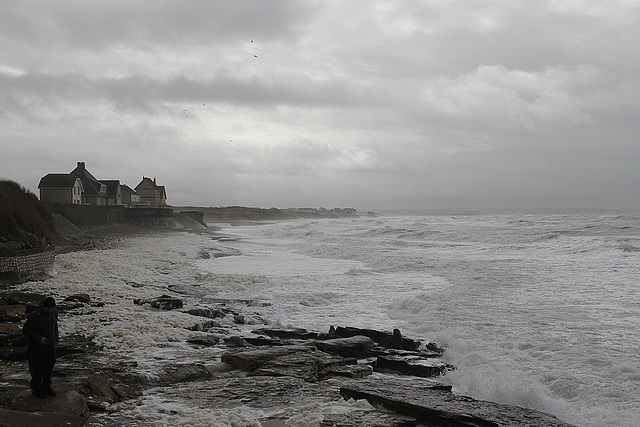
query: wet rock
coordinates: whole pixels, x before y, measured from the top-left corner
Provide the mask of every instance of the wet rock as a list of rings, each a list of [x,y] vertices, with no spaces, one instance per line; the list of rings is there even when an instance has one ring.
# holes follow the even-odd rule
[[[87,294],[76,294],[69,296],[62,301],[67,302],[79,302],[84,304],[88,304],[92,301],[91,300],[90,296]]]
[[[6,346],[0,347],[0,359],[9,361],[14,362],[23,361],[28,359],[28,353],[26,345],[22,347]]]
[[[227,347],[232,348],[245,348],[250,346],[250,345],[246,340],[241,337],[237,336],[232,336],[224,338],[224,343]]]
[[[430,425],[463,426],[492,426],[499,427],[503,426],[554,427],[569,426],[551,415],[523,408],[483,401],[479,401],[465,396],[455,395],[444,386],[428,380],[413,380],[409,381],[392,378],[369,378],[357,381],[351,381],[342,385],[340,389],[341,395],[346,399],[365,399],[375,407],[383,407],[391,411],[416,418],[420,422]]]
[[[135,299],[134,303],[138,305],[143,305],[148,304],[152,307],[157,309],[166,311],[171,310],[178,309],[183,307],[183,301],[178,298],[173,297],[168,295],[163,295],[153,299],[145,299],[147,300],[139,299]]]
[[[369,354],[374,345],[374,343],[372,339],[368,337],[359,335],[354,337],[332,339],[315,342],[315,346],[322,351],[347,357],[363,357]]]
[[[22,305],[0,305],[0,321],[7,322],[20,322],[26,318],[26,306]]]
[[[11,403],[11,409],[16,411],[29,412],[42,412],[66,414],[68,416],[78,418],[83,418],[88,416],[88,409],[82,396],[77,391],[71,390],[63,392],[58,392],[57,396],[50,396],[45,399],[39,399],[34,396],[30,390],[25,390],[16,396]],[[40,425],[50,425],[45,423]]]
[[[79,335],[73,335],[65,336],[56,348],[56,353],[59,358],[65,357],[69,355],[81,353],[89,353],[97,351],[101,349],[89,338]]]
[[[301,328],[261,328],[252,331],[253,334],[258,335],[264,335],[277,338],[284,339],[309,340],[316,339],[319,333],[313,332],[309,332],[308,330]]]
[[[204,346],[208,347],[212,346],[217,345],[220,341],[218,337],[211,335],[206,335],[208,336],[204,336],[193,338],[187,339],[187,342],[191,344]]]
[[[176,364],[178,365],[169,366],[165,368],[164,372],[160,374],[154,384],[161,386],[167,386],[173,384],[184,382],[207,379],[211,377],[211,374],[205,366],[200,364]]]
[[[261,336],[258,337],[244,337],[244,341],[252,345],[257,346],[279,346],[291,344],[277,338],[272,338]]]
[[[21,329],[19,326],[12,323],[0,323],[0,332],[1,334],[5,334],[9,336],[16,335],[20,335],[22,334]]]
[[[383,332],[375,330],[358,328],[350,327],[343,327],[339,326],[336,328],[334,328],[334,335],[337,337],[341,337],[346,338],[360,335],[370,337],[374,342],[378,343],[391,335],[387,332]]]
[[[97,402],[104,402],[113,403],[125,399],[133,398],[142,395],[142,385],[144,382],[142,378],[133,374],[119,373],[108,371],[92,375],[87,378],[89,391],[89,395],[94,398],[92,403]]]
[[[39,306],[44,300],[46,296],[37,294],[23,293],[19,292],[15,292],[7,295],[4,295],[3,298],[8,305],[22,305],[26,306],[25,311],[27,315],[31,312],[38,308]]]
[[[209,321],[202,322],[195,325],[189,328],[189,330],[194,331],[208,331],[213,328],[220,328],[221,324],[218,322],[213,320],[209,320]]]
[[[207,308],[195,308],[184,311],[194,316],[201,317],[209,318],[210,319],[223,318],[227,315],[223,311],[218,309],[214,310]]]
[[[311,348],[307,346],[297,345],[290,345],[271,348],[261,348],[238,352],[226,353],[221,356],[221,361],[233,365],[235,368],[243,370],[247,372],[252,372],[259,368],[266,363],[273,359],[294,353],[301,352],[312,352]]]
[[[300,378],[306,381],[312,382],[326,379],[330,377],[341,376],[356,378],[363,377],[371,373],[370,367],[357,365],[357,360],[345,358],[318,351],[312,351],[310,352],[295,352],[276,357],[263,363],[260,367],[254,370],[250,375],[271,376],[288,376]]]
[[[381,340],[379,344],[380,346],[391,349],[404,349],[402,333],[398,329],[394,329],[393,333],[392,335]]]
[[[368,329],[364,329],[351,327],[336,327],[334,333],[336,337],[351,337],[359,335],[366,336],[372,339],[376,343],[382,345],[388,348],[397,348],[412,351],[416,351],[420,348],[420,343],[419,341],[402,337],[400,331],[396,329],[393,333],[386,332]],[[400,340],[402,341],[402,346],[398,345]],[[394,347],[387,347],[387,346],[392,344]]]
[[[71,416],[63,413],[49,412],[43,412],[29,413],[5,409],[0,409],[0,418],[2,427],[31,427],[38,426],[61,427],[80,427],[85,425],[85,419],[80,417]]]
[[[352,411],[348,413],[340,414],[327,414],[323,416],[323,420],[320,422],[319,427],[360,427],[364,426],[371,427],[414,427],[418,426],[415,418],[397,414],[383,412],[377,411]],[[423,423],[419,425],[426,427]]]
[[[171,386],[163,389],[163,396],[169,399],[183,400],[185,395],[198,398],[190,400],[202,408],[214,408],[218,407],[230,409],[241,406],[261,409],[268,408],[270,414],[276,418],[280,411],[288,418],[293,409],[297,408],[306,407],[315,403],[334,402],[341,398],[339,391],[340,379],[330,379],[319,382],[307,382],[299,378],[291,377],[246,376],[239,375],[235,376],[217,377],[204,381],[189,383],[188,388]]]
[[[432,358],[423,358],[418,354],[406,353],[404,354],[390,354],[377,356],[375,367],[375,372],[390,373],[423,377],[432,377],[441,375],[446,372],[454,369],[454,366]]]
[[[28,342],[27,338],[23,335],[19,326],[13,323],[0,323],[0,359],[14,362],[23,360],[27,360],[28,356],[27,351],[27,346]]]

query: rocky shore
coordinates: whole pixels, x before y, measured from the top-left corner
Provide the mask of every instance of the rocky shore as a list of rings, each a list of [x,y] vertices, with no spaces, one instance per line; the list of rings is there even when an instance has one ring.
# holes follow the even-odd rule
[[[152,373],[139,371],[135,360],[105,357],[104,350],[94,344],[90,336],[64,336],[58,348],[58,360],[54,373],[54,386],[58,395],[43,400],[33,397],[28,386],[26,340],[21,333],[21,327],[27,314],[38,306],[45,296],[14,291],[10,285],[0,292],[0,426],[95,426],[146,425],[122,412],[122,408],[148,396],[161,393],[167,400],[188,393],[198,396],[202,405],[213,408],[251,407],[257,410],[268,408],[271,415],[259,420],[261,426],[270,427],[290,425],[344,426],[568,426],[553,416],[532,410],[475,400],[452,392],[451,387],[438,382],[438,378],[455,368],[442,360],[443,351],[437,344],[422,342],[402,335],[401,331],[380,331],[329,325],[323,332],[300,329],[269,328],[251,312],[251,301],[243,301],[246,310],[239,310],[237,301],[220,301],[208,306],[190,306],[174,294],[132,301],[137,305],[164,312],[180,312],[192,317],[191,331],[202,331],[198,339],[190,338],[187,343],[195,348],[216,349],[219,356],[206,361],[164,364]],[[59,248],[62,252],[108,248],[147,230],[111,229],[77,237]],[[93,299],[91,295],[76,294],[59,297],[58,309],[64,317],[99,312],[106,302]],[[352,410],[326,414],[320,419],[308,419],[304,408],[313,403],[322,404],[340,401],[349,402]],[[238,334],[237,325],[250,326],[251,333]]]

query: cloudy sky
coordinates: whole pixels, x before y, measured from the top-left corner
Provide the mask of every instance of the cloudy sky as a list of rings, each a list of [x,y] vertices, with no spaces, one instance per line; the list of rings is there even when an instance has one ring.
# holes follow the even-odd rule
[[[172,205],[286,207],[300,206],[357,207],[361,209],[469,207],[587,207],[640,211],[640,0],[470,0],[376,1],[372,0],[94,1],[36,1],[0,2],[0,177],[16,181],[37,193],[38,180],[48,173],[69,173],[81,160],[98,179],[118,179],[134,188],[144,176],[154,177],[167,188],[168,202]]]

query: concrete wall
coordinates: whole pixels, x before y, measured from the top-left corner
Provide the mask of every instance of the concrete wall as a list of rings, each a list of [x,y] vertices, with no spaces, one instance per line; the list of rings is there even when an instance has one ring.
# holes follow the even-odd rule
[[[121,225],[125,224],[125,219],[124,206],[114,206],[76,205],[52,203],[47,204],[51,211],[61,215],[78,227],[97,227]]]

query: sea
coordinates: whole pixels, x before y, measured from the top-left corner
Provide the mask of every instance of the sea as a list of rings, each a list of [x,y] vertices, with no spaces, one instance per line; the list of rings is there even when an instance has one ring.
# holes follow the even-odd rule
[[[640,426],[640,216],[623,214],[521,215],[424,215],[414,214],[217,225],[216,231],[160,233],[142,236],[112,248],[63,254],[56,257],[54,276],[43,282],[21,284],[22,289],[51,293],[59,297],[85,292],[105,305],[91,312],[62,316],[60,326],[63,335],[84,334],[105,348],[105,357],[136,360],[136,369],[152,375],[164,364],[176,362],[216,363],[221,353],[215,348],[196,348],[185,341],[204,332],[189,330],[194,317],[179,310],[161,311],[134,304],[133,299],[169,294],[185,299],[185,307],[207,307],[223,301],[235,301],[257,321],[240,327],[247,333],[261,321],[272,327],[299,327],[326,333],[332,325],[388,330],[399,329],[404,336],[438,344],[446,350],[443,358],[457,368],[438,379],[453,386],[453,392],[479,399],[544,411],[579,427],[609,426]],[[203,404],[185,388],[184,396],[148,392],[137,401],[119,404],[117,415],[122,425],[260,426],[259,418],[272,414],[247,407],[213,408]],[[357,402],[341,401],[333,404],[313,405],[291,417],[287,425],[318,426],[324,413],[364,408]],[[113,415],[92,416],[91,425],[113,425]]]

